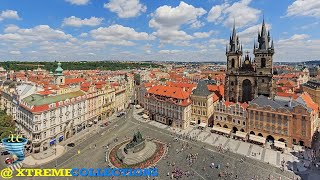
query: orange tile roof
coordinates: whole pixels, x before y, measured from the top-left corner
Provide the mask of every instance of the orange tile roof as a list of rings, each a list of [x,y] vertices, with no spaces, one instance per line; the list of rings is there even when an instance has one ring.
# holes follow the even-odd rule
[[[315,111],[318,111],[319,107],[318,104],[315,103],[307,92],[305,92],[299,96],[303,99],[307,106]]]
[[[277,96],[284,97],[292,97],[293,99],[297,99],[299,96],[297,94],[282,92],[277,92]]]
[[[38,94],[45,95],[53,94],[53,92],[49,90],[46,90],[38,92]]]
[[[215,102],[219,100],[219,98],[214,92],[213,98],[213,102]]]
[[[242,108],[245,109],[250,105],[245,102],[243,103],[241,103]]]
[[[190,96],[190,92],[183,91],[183,89],[182,88],[167,86],[166,86],[159,85],[151,87],[148,91],[148,93],[159,95],[167,97],[170,97],[178,99],[186,99]]]
[[[226,101],[224,103],[227,107],[233,104],[234,104],[234,102]]]
[[[72,84],[81,83],[85,81],[85,78],[72,78],[68,79],[65,79],[65,84],[67,85]]]

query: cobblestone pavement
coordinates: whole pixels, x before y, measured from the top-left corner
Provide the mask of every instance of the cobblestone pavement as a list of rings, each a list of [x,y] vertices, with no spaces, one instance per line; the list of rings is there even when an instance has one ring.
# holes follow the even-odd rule
[[[295,177],[294,173],[287,171],[283,172],[278,168],[264,162],[251,158],[244,158],[245,156],[240,154],[234,153],[232,151],[240,148],[240,146],[232,144],[237,141],[222,137],[219,141],[221,136],[213,135],[209,135],[204,132],[192,127],[182,133],[187,133],[196,135],[197,134],[201,135],[202,142],[197,140],[187,140],[183,139],[175,140],[176,136],[173,132],[171,133],[168,131],[178,131],[171,128],[161,126],[157,128],[150,122],[140,122],[134,119],[129,113],[127,118],[121,118],[116,121],[116,125],[112,125],[99,133],[83,141],[83,143],[77,145],[55,161],[42,166],[39,168],[53,168],[57,163],[57,168],[72,168],[76,167],[80,168],[84,167],[91,168],[103,168],[108,166],[105,160],[105,145],[110,144],[109,149],[116,145],[112,142],[116,136],[121,140],[127,137],[132,137],[133,133],[138,130],[145,136],[149,136],[171,144],[168,153],[168,157],[159,161],[157,165],[159,172],[159,176],[155,179],[171,179],[167,174],[172,172],[174,167],[168,163],[175,163],[175,166],[184,171],[188,171],[194,174],[193,176],[184,176],[180,179],[228,179],[233,180],[237,177],[241,180],[250,180],[255,177],[258,179],[266,179],[271,176],[275,179],[281,178],[283,180]],[[225,142],[223,147],[229,147],[230,151],[224,152],[219,151],[217,147],[210,145],[206,142],[212,140],[216,142]],[[198,153],[197,160],[190,166],[186,156],[191,153],[193,154]],[[222,178],[217,175],[222,172],[232,173],[232,175]],[[118,177],[113,179],[147,179],[146,177],[126,178],[122,178]],[[73,177],[63,178],[64,179],[93,179],[88,177],[77,178]],[[186,148],[182,151],[182,143],[188,143],[190,148]],[[216,165],[220,165],[220,169],[209,167],[213,163]],[[31,177],[15,178],[13,179],[35,179]],[[94,177],[94,179],[109,179],[106,177]],[[258,151],[260,150],[252,147],[253,151]],[[52,178],[49,179],[62,179],[61,177]],[[36,179],[48,179],[44,177]],[[77,154],[80,149],[81,154]],[[240,161],[243,157],[245,161]],[[177,152],[177,150],[182,152]]]

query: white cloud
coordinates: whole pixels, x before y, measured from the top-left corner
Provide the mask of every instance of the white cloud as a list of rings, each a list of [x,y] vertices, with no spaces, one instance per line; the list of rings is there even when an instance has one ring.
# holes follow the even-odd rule
[[[288,7],[287,12],[287,16],[305,16],[320,17],[320,1],[318,0],[296,0],[289,6]]]
[[[280,43],[289,43],[298,41],[303,40],[304,40],[310,37],[309,35],[305,34],[295,34],[290,37],[291,38],[279,40]]]
[[[215,31],[211,31],[207,32],[196,32],[192,35],[196,38],[206,38],[210,37],[210,35]]]
[[[110,0],[110,2],[104,4],[104,8],[108,9],[112,12],[116,13],[120,18],[129,18],[139,16],[141,13],[146,12],[147,7],[139,2],[139,0]]]
[[[243,43],[244,46],[248,46],[249,44],[250,43],[252,43],[252,44],[250,44],[253,47],[253,44],[254,39],[256,39],[257,42],[258,35],[258,31],[262,31],[261,30],[262,25],[261,24],[257,24],[250,27],[249,27],[238,33],[240,42]],[[273,27],[269,24],[266,24],[267,30],[271,30],[272,28]]]
[[[80,37],[87,37],[88,35],[88,33],[82,33],[81,32]]]
[[[14,25],[7,25],[5,29],[4,30],[5,34],[6,33],[16,32],[19,28],[18,26]]]
[[[67,0],[65,1],[75,5],[84,5],[88,4],[90,0]]]
[[[320,39],[310,39],[310,36],[306,34],[295,34],[290,37],[286,39],[281,39],[275,42],[275,51],[276,51],[274,59],[278,61],[284,61],[291,62],[289,61],[298,62],[309,60],[315,60],[319,59],[320,43]]]
[[[34,41],[53,40],[72,40],[73,36],[69,34],[65,34],[62,30],[56,30],[51,28],[47,25],[38,25],[33,28],[27,29],[23,29],[16,26],[11,26],[11,28],[5,30],[10,32],[11,33],[4,34],[0,34],[0,39],[6,41],[15,40],[30,41]]]
[[[258,19],[261,12],[260,10],[250,7],[249,6],[252,1],[253,0],[242,0],[240,1],[235,3],[231,5],[227,3],[220,5],[213,6],[211,10],[209,11],[207,19],[209,22],[222,23],[224,24],[224,26],[230,27],[234,24],[233,23],[235,19],[237,27],[242,27],[247,26],[253,23],[256,23]]]
[[[70,16],[72,17],[64,18],[63,23],[62,25],[65,26],[72,26],[76,27],[87,26],[97,26],[101,24],[104,18],[102,18],[92,17],[88,19],[89,18],[82,19],[74,16]]]
[[[181,50],[160,50],[159,53],[164,54],[173,54],[178,53],[183,51]]]
[[[210,39],[209,42],[209,47],[214,48],[214,49],[218,47],[216,46],[220,46],[224,47],[226,45],[227,41],[226,39]],[[224,52],[223,49],[222,52]]]
[[[179,29],[180,26],[184,24],[191,24],[197,21],[198,17],[200,17],[206,13],[205,9],[199,8],[195,8],[194,6],[187,4],[183,2],[180,2],[179,6],[175,7],[167,6],[168,5],[162,6],[156,9],[155,13],[153,13],[152,18],[149,23],[149,26],[153,28],[159,29],[163,28],[174,29]]]
[[[10,51],[9,53],[13,55],[20,55],[22,53],[19,51]]]
[[[98,41],[100,41],[104,42],[108,44],[123,45],[131,46],[135,44],[132,40],[152,40],[155,38],[152,36],[145,32],[139,32],[135,31],[135,29],[129,27],[125,27],[121,25],[116,24],[108,27],[101,27],[97,29],[90,31],[91,36]]]
[[[19,20],[20,18],[17,11],[11,10],[4,10],[6,11],[2,11],[0,15],[0,21],[4,20],[5,19],[14,19]]]
[[[157,30],[154,35],[160,38],[161,43],[173,43],[180,44],[176,41],[185,41],[193,39],[192,35],[188,35],[185,31],[180,30],[181,26],[186,24],[193,28],[200,28],[203,24],[198,19],[207,12],[204,9],[195,7],[184,2],[180,2],[179,6],[173,7],[165,5],[158,8],[156,10],[152,15],[152,19],[149,22],[149,26]]]

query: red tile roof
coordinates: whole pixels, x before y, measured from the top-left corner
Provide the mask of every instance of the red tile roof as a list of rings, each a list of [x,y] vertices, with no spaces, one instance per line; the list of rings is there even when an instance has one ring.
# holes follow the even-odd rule
[[[183,89],[182,88],[167,86],[166,86],[159,85],[151,87],[148,91],[148,93],[159,95],[167,97],[170,97],[178,99],[186,99],[190,96],[190,92],[183,91]]]
[[[317,112],[318,112],[319,107],[318,104],[315,103],[307,92],[304,92],[300,97],[302,98],[308,107]]]
[[[66,85],[71,84],[81,83],[85,81],[85,78],[73,78],[69,79],[65,79],[65,83]]]

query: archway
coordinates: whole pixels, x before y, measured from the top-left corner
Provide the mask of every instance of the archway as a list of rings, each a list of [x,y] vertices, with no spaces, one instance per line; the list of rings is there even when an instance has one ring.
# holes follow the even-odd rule
[[[275,139],[274,138],[273,136],[269,135],[268,135],[266,139],[267,141],[273,143]]]
[[[300,139],[299,144],[300,146],[304,146],[304,141],[301,141]]]
[[[252,84],[250,80],[247,79],[243,81],[242,86],[242,102],[248,102],[252,100]]]
[[[239,130],[238,129],[237,127],[233,127],[232,131],[233,129],[233,133],[237,133],[235,132]]]
[[[228,128],[228,126],[226,125],[222,126],[225,128]]]
[[[256,134],[252,131],[251,130],[250,134],[254,135]]]
[[[216,126],[221,127],[220,123],[217,123]]]
[[[243,128],[239,131],[244,132],[244,129]]]
[[[258,136],[263,137],[262,133],[259,133]]]

